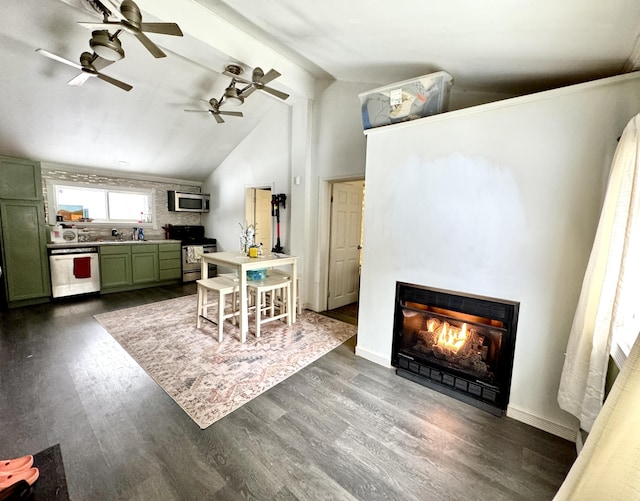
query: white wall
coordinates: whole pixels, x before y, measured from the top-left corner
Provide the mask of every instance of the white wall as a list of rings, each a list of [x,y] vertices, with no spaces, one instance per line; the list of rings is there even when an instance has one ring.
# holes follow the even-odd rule
[[[284,193],[289,196],[291,161],[290,139],[291,133],[291,111],[288,105],[276,103],[262,121],[203,183],[202,190],[211,194],[211,212],[202,217],[206,236],[216,238],[219,251],[239,251],[240,224],[245,224],[245,188],[253,186],[271,186],[275,193]],[[290,219],[290,209],[281,210],[281,242],[287,253],[289,249]],[[218,124],[223,127],[228,124]]]
[[[307,268],[308,298],[307,306],[317,311],[326,310],[328,249],[329,233],[329,180],[346,180],[364,178],[365,170],[366,139],[363,134],[359,99],[358,94],[376,86],[368,83],[332,82],[320,95],[314,106],[314,128],[312,152],[312,166],[309,178],[309,188],[310,204],[314,209],[309,215],[307,230],[313,243],[308,249],[309,263]]]
[[[309,261],[306,271],[307,306],[319,312],[327,308],[327,290],[330,202],[330,181],[365,178],[366,154],[366,138],[363,133],[360,102],[358,94],[380,86],[380,83],[352,82],[335,81],[317,92],[318,98],[314,108],[314,124],[311,174],[308,178],[309,205],[314,208],[307,220],[307,225],[304,229],[312,241],[312,245],[306,248],[305,256],[309,256]],[[454,84],[450,99],[450,109],[457,109],[504,98],[511,96],[483,91],[476,91],[458,88]]]
[[[395,287],[396,280],[521,302],[509,412],[513,417],[568,438],[574,438],[575,420],[557,406],[556,397],[566,343],[597,224],[608,169],[621,132],[629,119],[640,111],[640,76],[633,74],[507,100],[370,131],[368,135],[364,241],[357,354],[385,365],[390,365]]]

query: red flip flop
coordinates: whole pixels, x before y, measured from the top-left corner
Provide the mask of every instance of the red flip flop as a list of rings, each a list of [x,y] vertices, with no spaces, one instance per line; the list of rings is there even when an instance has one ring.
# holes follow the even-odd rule
[[[6,475],[26,469],[30,468],[33,464],[34,460],[32,455],[27,455],[22,457],[13,459],[5,460],[0,460],[0,475]]]
[[[38,468],[33,467],[10,474],[6,475],[0,475],[0,491],[5,489],[20,481],[21,480],[25,480],[29,485],[33,485],[33,483],[37,480],[39,476],[39,472]]]

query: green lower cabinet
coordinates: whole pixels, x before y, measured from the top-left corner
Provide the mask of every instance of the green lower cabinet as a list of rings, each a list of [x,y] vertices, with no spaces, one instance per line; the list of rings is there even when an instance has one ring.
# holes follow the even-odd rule
[[[49,299],[51,293],[46,242],[43,205],[41,201],[0,200],[0,228],[4,269],[3,277],[5,281],[6,299],[9,306],[39,302],[44,298]]]
[[[181,278],[181,249],[180,244],[162,244],[139,243],[135,244],[117,244],[101,245],[100,251],[101,292],[105,293],[136,289],[177,280]]]
[[[132,284],[131,250],[131,246],[127,245],[119,245],[115,246],[102,246],[99,251],[100,259],[100,274],[101,290],[116,287],[125,287]]]
[[[159,279],[162,280],[181,279],[182,275],[181,260],[181,244],[178,243],[159,244]]]
[[[132,246],[131,252],[132,266],[132,280],[133,284],[144,284],[157,282],[159,279],[158,252],[158,245],[139,244]]]

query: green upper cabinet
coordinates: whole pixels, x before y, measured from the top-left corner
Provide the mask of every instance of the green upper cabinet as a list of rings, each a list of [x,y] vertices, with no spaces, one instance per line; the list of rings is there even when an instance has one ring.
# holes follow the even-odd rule
[[[44,214],[42,202],[11,200],[0,200],[0,211],[2,251],[4,256],[6,293],[10,305],[19,301],[33,300],[39,298],[46,298],[50,296],[50,284],[48,264],[46,249],[46,236],[44,230]]]
[[[38,162],[22,159],[0,156],[0,199],[33,200],[42,200],[42,188],[40,164]]]

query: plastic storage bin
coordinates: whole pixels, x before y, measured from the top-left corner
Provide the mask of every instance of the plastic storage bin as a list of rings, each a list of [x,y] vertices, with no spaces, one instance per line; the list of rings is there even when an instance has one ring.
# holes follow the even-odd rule
[[[442,71],[395,83],[359,94],[361,106],[363,126],[365,130],[386,125],[417,119],[440,113],[447,110],[453,78],[447,72]]]
[[[263,280],[267,278],[267,268],[262,268],[264,269],[247,270],[247,280],[250,281]]]

